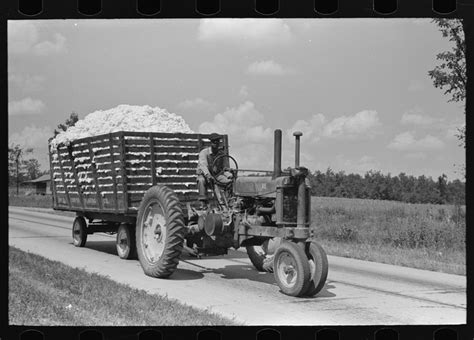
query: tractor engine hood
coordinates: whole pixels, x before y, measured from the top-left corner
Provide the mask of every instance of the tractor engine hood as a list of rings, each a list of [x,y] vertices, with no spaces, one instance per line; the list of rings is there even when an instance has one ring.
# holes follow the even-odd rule
[[[256,197],[257,196],[273,198],[276,197],[276,189],[279,181],[281,181],[280,178],[276,179],[272,179],[272,176],[250,176],[248,177],[238,177],[235,182],[234,187],[234,194],[238,196]]]

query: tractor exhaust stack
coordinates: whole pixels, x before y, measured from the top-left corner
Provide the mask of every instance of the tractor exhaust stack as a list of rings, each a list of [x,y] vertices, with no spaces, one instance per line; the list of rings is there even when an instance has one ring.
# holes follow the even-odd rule
[[[303,132],[297,131],[292,134],[296,137],[295,144],[295,168],[298,168],[300,165],[300,138],[303,134],[301,133]]]
[[[281,172],[282,150],[282,132],[279,128],[274,131],[274,160],[273,179],[274,179],[281,176]]]

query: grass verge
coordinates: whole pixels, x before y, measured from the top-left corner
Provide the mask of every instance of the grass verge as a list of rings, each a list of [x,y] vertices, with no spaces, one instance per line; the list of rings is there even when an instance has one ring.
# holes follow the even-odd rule
[[[12,206],[33,207],[46,208],[52,208],[53,206],[52,195],[29,195],[31,196],[21,195],[9,194],[9,205]]]
[[[161,296],[148,294],[144,291],[131,288],[96,274],[92,274],[80,269],[76,269],[31,253],[24,252],[16,248],[10,246],[9,251],[9,324],[16,325],[38,325],[51,326],[55,325],[72,326],[119,326],[192,325],[237,325],[236,320],[231,320],[205,310],[201,310]]]
[[[465,255],[463,251],[440,252],[431,250],[426,248],[416,249],[412,249],[396,248],[388,246],[382,246],[376,247],[369,244],[355,244],[319,239],[318,241],[322,246],[328,255],[338,256],[369,261],[389,264],[427,270],[459,275],[466,275]]]
[[[312,223],[311,227],[314,231],[314,236],[323,246],[328,254],[429,270],[462,275],[466,275],[465,246],[465,206],[422,204],[410,204],[398,202],[356,199],[336,198],[326,198],[312,197]]]

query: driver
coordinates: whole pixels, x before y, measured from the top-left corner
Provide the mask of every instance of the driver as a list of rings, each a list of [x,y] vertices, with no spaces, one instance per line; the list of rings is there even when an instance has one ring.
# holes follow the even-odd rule
[[[199,194],[198,199],[201,203],[202,208],[207,208],[207,187],[213,188],[214,182],[215,182],[214,178],[223,185],[231,183],[233,175],[230,171],[225,171],[223,162],[224,158],[220,158],[211,170],[211,168],[215,159],[219,156],[224,154],[220,148],[220,142],[221,136],[216,133],[212,133],[209,138],[211,142],[211,147],[207,147],[200,151],[199,156],[197,171],[198,190]]]

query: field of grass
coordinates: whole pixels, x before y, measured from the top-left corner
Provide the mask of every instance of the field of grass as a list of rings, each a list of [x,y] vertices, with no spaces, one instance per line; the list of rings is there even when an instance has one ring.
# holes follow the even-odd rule
[[[52,208],[53,206],[52,195],[23,195],[22,194],[18,195],[11,193],[9,195],[9,205],[12,206],[38,207],[43,208]]]
[[[359,199],[327,198],[312,197],[312,227],[315,236],[326,250],[328,254],[368,260],[456,274],[465,275],[465,206],[421,204],[410,204],[398,202]]]
[[[151,295],[142,290],[133,289],[104,277],[69,267],[59,262],[49,260],[43,257],[33,254],[24,252],[11,246],[9,252],[9,325],[36,325],[51,326],[55,325],[92,326],[105,325],[110,326],[199,325],[238,325],[233,321],[204,310],[200,310],[161,296]]]

